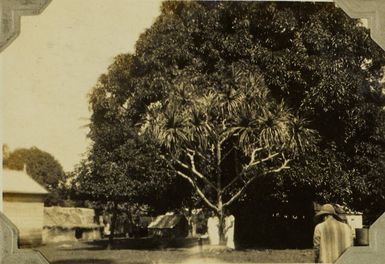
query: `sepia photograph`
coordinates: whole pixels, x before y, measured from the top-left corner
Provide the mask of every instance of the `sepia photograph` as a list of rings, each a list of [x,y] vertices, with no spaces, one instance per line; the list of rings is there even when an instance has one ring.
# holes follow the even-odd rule
[[[276,1],[62,0],[0,0],[0,140],[2,144],[0,219],[0,264],[131,264],[174,263],[188,264],[251,263],[335,263],[340,264],[385,263],[385,86],[385,13],[385,0]]]

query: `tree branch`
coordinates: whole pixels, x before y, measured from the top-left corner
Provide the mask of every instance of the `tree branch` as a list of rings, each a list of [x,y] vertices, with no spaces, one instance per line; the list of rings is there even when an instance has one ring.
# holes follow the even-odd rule
[[[166,161],[169,165],[172,169],[173,168],[176,173],[180,176],[184,178],[188,181],[189,181],[199,196],[205,201],[208,206],[217,211],[218,209],[217,207],[206,198],[203,192],[198,186],[196,182],[190,177],[184,173],[176,169],[174,166],[165,156],[161,155],[160,157]]]
[[[221,162],[223,162],[228,155],[233,151],[234,147],[230,147],[232,148],[224,154],[222,156]]]
[[[221,191],[221,193],[223,193],[230,187],[239,179],[240,179],[242,174],[244,173],[242,171],[237,177],[233,178],[233,180],[224,187]]]
[[[242,178],[242,174],[243,176],[246,170],[250,168],[250,167],[258,164],[264,161],[264,159],[257,163],[255,163],[255,157],[256,153],[266,148],[261,147],[253,150],[251,156],[249,164],[245,165],[243,168],[242,172],[239,173],[237,177],[236,177],[221,190],[222,194],[223,193],[230,187],[238,180]]]
[[[252,151],[252,153],[249,164],[251,164],[255,161],[255,157],[256,153],[264,149],[265,148],[259,147],[261,148],[257,148]]]
[[[218,190],[215,185],[208,180],[205,176],[196,169],[195,162],[195,151],[193,151],[189,153],[186,153],[187,155],[190,159],[191,167],[191,171],[197,176],[205,182],[211,187],[215,189],[218,193]]]
[[[201,198],[205,201],[208,206],[217,211],[219,209],[216,206],[207,199],[202,191],[197,185],[195,181],[185,174],[177,170],[176,169],[176,173],[190,182],[190,183]]]
[[[262,159],[257,160],[259,161],[254,161],[255,159],[255,155],[254,153],[254,157],[252,157],[249,163],[245,167],[244,165],[244,170],[246,170],[250,168],[251,167],[253,167],[261,163],[272,159],[278,155],[280,154],[278,153],[273,153],[275,154],[270,154],[266,157]]]
[[[284,169],[288,169],[289,167],[287,166],[290,161],[290,160],[284,158],[284,156],[283,155],[284,160],[280,167],[278,167],[278,168],[265,171],[262,175],[256,175],[250,178],[244,185],[231,199],[222,205],[224,206],[228,206],[231,204],[240,197],[251,183],[259,176],[267,175],[267,174],[275,172],[273,173],[275,173],[279,172]]]
[[[291,160],[289,159],[284,159],[284,161],[279,168],[270,170],[265,173],[266,174],[272,173],[272,172],[276,173],[281,171],[285,169],[289,169],[291,167],[287,166],[288,164]]]
[[[209,161],[209,159],[206,159],[208,158],[201,153],[201,152],[190,148],[186,148],[187,151],[196,153],[197,155],[198,153],[198,157],[199,156],[206,161]]]
[[[229,138],[234,135],[237,130],[238,129],[234,127],[232,128],[231,128],[227,130],[226,130],[222,133],[219,134],[221,135],[218,135],[219,141],[218,141],[221,146],[228,138]]]
[[[280,154],[278,153],[270,154],[266,157],[257,161],[255,161],[256,153],[264,149],[266,149],[262,147],[261,147],[253,150],[251,156],[250,161],[247,165],[243,166],[243,168],[242,172],[229,183],[221,190],[221,193],[223,193],[229,188],[237,181],[243,177],[241,176],[246,174],[245,173],[248,169],[266,161],[270,160]],[[247,182],[245,183],[244,181],[244,184],[248,184]],[[284,160],[286,161],[285,157]],[[287,164],[286,162],[285,167]]]
[[[172,160],[182,167],[188,170],[190,169],[188,165],[173,157],[172,156]]]

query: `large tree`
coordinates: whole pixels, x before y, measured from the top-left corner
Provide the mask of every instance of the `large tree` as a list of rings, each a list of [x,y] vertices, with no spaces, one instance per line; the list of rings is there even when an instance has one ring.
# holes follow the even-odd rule
[[[277,191],[283,194],[312,192],[308,199],[332,200],[338,201],[345,196],[344,202],[359,205],[365,204],[362,198],[365,193],[385,193],[381,184],[374,184],[380,180],[378,170],[384,148],[383,128],[380,121],[384,117],[382,92],[379,81],[383,75],[384,53],[370,38],[368,30],[358,20],[350,18],[332,3],[278,3],[256,2],[174,2],[163,2],[160,15],[149,29],[140,36],[134,54],[119,55],[107,75],[102,76],[93,92],[100,108],[94,109],[91,125],[91,138],[95,143],[94,147],[102,147],[110,154],[127,140],[127,130],[135,132],[135,124],[141,123],[153,109],[160,124],[175,117],[169,125],[179,125],[178,129],[169,131],[160,142],[167,143],[162,146],[178,160],[192,169],[191,157],[200,160],[198,151],[192,152],[179,140],[172,142],[171,138],[185,137],[184,131],[195,117],[197,121],[210,118],[190,109],[201,107],[202,101],[209,100],[211,94],[217,95],[219,100],[213,100],[213,109],[218,109],[220,102],[237,99],[237,95],[246,93],[240,88],[251,83],[246,77],[242,77],[243,83],[236,83],[232,69],[246,76],[251,72],[254,77],[260,75],[267,89],[265,107],[278,108],[284,100],[282,111],[270,111],[275,114],[288,113],[299,121],[306,118],[313,129],[317,130],[320,136],[317,146],[306,158],[298,158],[291,163],[293,173],[279,184],[283,187]],[[198,121],[198,127],[203,127],[201,133],[206,141],[211,143],[214,135]],[[241,164],[253,159],[253,149],[242,153],[241,149]],[[224,113],[219,112],[217,124],[221,119],[228,128],[227,122],[234,119],[235,114],[229,114],[227,120]],[[366,196],[364,200],[377,199],[376,204],[381,204],[381,195]],[[199,168],[201,174],[206,175],[215,165]],[[226,131],[218,132],[221,126],[215,125],[210,128],[220,134]],[[285,120],[275,120],[283,123],[283,130],[290,126]],[[185,106],[177,102],[178,96],[185,99]],[[339,184],[344,184],[344,190],[332,187]],[[373,186],[377,192],[370,191],[369,186]],[[223,172],[230,176],[230,169]],[[191,131],[187,135],[197,135]],[[223,147],[231,147],[235,142]],[[374,163],[364,163],[369,159]],[[188,173],[179,169],[179,173]],[[193,173],[185,176],[193,177]]]
[[[361,166],[358,162],[363,153],[371,161],[376,156],[375,152],[363,152],[361,146],[366,145],[380,153],[384,153],[384,139],[381,121],[384,117],[382,87],[379,81],[382,77],[385,60],[384,52],[371,40],[367,30],[359,20],[349,18],[344,12],[330,3],[276,3],[246,2],[167,2],[162,5],[162,13],[153,26],[142,35],[137,44],[130,68],[123,75],[128,100],[124,100],[128,107],[129,116],[134,120],[143,114],[147,105],[167,96],[175,87],[174,83],[180,79],[194,80],[194,86],[203,89],[202,87],[220,87],[223,75],[235,62],[243,62],[251,68],[259,68],[272,97],[279,101],[284,100],[294,113],[309,120],[312,127],[318,131],[321,137],[318,152],[314,151],[314,158],[331,150],[337,162],[318,162],[319,168],[308,169],[308,174],[303,173],[294,179],[310,178],[309,182],[315,184],[313,199],[324,200],[330,199],[341,202],[341,198],[350,192],[349,198],[342,199],[357,207],[363,208],[362,195],[366,195],[369,169],[373,173],[381,162],[377,157],[370,168]],[[348,185],[349,191],[341,191],[326,184],[317,184],[317,180],[324,182],[323,178],[318,175],[322,170],[322,165],[331,176],[341,169],[342,175],[355,184]],[[298,165],[298,172],[309,165],[299,160],[292,165]],[[305,187],[301,190],[305,192],[309,189]],[[379,196],[370,196],[375,200]],[[384,191],[378,187],[378,192]],[[337,182],[339,176],[335,175]]]

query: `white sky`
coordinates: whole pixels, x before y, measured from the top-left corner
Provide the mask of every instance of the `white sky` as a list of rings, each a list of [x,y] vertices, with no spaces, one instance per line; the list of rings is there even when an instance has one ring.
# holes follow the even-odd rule
[[[155,0],[53,0],[40,16],[22,17],[20,36],[0,54],[0,75],[2,127],[2,142],[8,144],[11,149],[35,146],[52,154],[63,166],[66,171],[72,170],[74,165],[79,162],[89,143],[86,138],[88,129],[83,127],[88,123],[89,116],[87,95],[100,74],[104,73],[116,54],[127,52],[133,52],[135,43],[141,33],[152,24],[159,13],[160,1]]]

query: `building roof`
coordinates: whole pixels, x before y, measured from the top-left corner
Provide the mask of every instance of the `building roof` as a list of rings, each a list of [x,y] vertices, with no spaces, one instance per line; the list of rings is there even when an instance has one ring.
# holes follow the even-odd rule
[[[75,228],[88,228],[92,229],[100,226],[94,222],[94,218],[95,214],[93,209],[86,208],[66,207],[44,207],[44,222],[43,227],[58,227],[70,229]]]
[[[157,216],[155,220],[150,223],[148,227],[150,229],[154,228],[155,229],[171,229],[175,227],[181,220],[181,219],[185,216],[176,214],[177,215],[163,215]]]
[[[46,194],[49,192],[45,188],[38,183],[24,171],[12,170],[7,169],[3,169],[3,176],[2,180],[3,186],[3,193],[11,193],[34,194]]]

